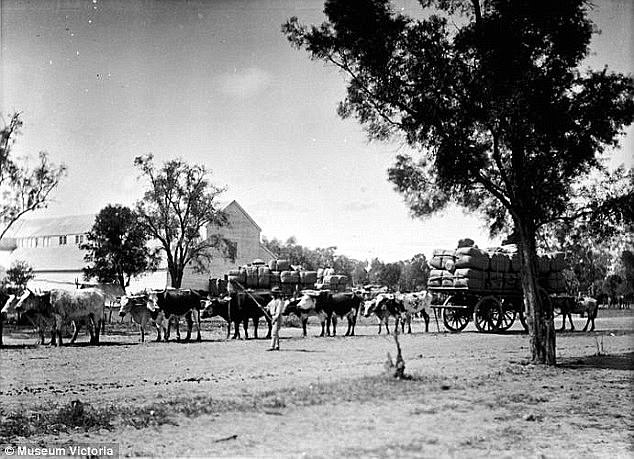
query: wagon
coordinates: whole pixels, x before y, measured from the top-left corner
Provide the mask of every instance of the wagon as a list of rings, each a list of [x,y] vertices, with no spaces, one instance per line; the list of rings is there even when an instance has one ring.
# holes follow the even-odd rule
[[[434,294],[436,298],[432,307],[437,318],[438,311],[440,311],[445,328],[452,332],[461,332],[472,319],[480,332],[495,332],[508,330],[518,318],[526,331],[528,329],[525,319],[523,297],[521,291],[504,291],[481,289],[475,289],[464,287],[428,287],[428,290]]]

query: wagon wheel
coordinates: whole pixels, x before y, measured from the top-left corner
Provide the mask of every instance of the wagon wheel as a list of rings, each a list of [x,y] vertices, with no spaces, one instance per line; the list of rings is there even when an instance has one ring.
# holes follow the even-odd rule
[[[519,311],[519,316],[520,322],[522,325],[524,329],[524,331],[528,332],[528,326],[525,315],[524,311],[524,307],[522,305],[522,307]]]
[[[515,322],[517,315],[516,309],[513,309],[513,305],[509,305],[510,308],[503,307],[503,310],[499,326],[499,330],[502,331],[508,330],[513,324]]]
[[[499,330],[502,321],[503,311],[500,301],[495,296],[488,296],[480,299],[476,305],[474,314],[475,316],[475,324],[477,329],[482,332],[491,332]]]
[[[453,304],[454,296],[450,296],[443,304],[443,321],[445,328],[452,332],[460,332],[466,327],[470,319],[470,315],[467,308],[455,308],[447,307]]]

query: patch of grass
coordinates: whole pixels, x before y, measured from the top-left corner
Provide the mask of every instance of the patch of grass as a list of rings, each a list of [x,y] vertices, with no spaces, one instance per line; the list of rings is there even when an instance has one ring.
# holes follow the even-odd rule
[[[0,442],[16,437],[28,437],[35,434],[55,434],[72,430],[92,431],[102,429],[112,430],[115,413],[111,408],[95,408],[78,400],[74,400],[68,404],[60,406],[48,411],[42,410],[24,413],[12,412],[0,414]]]

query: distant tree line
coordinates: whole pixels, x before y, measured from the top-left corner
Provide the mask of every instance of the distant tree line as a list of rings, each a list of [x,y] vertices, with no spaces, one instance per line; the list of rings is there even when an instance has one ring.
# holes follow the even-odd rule
[[[337,247],[316,248],[312,249],[298,244],[296,238],[292,237],[283,242],[275,238],[269,240],[265,236],[262,241],[268,249],[281,258],[289,260],[292,265],[300,265],[306,269],[311,270],[328,267],[334,268],[336,273],[348,276],[354,286],[360,286],[368,284],[376,284],[389,287],[393,290],[406,291],[416,291],[426,287],[429,270],[426,257],[422,254],[417,254],[410,259],[396,262],[386,263],[375,257],[371,262],[358,260],[336,253]]]

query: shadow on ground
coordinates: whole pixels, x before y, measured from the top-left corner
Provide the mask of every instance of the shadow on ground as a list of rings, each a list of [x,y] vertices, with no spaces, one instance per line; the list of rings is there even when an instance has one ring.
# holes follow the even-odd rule
[[[610,355],[597,355],[580,358],[570,358],[562,359],[558,366],[563,368],[576,369],[584,369],[588,368],[597,369],[623,370],[628,371],[634,370],[634,352],[629,352],[629,353]]]

